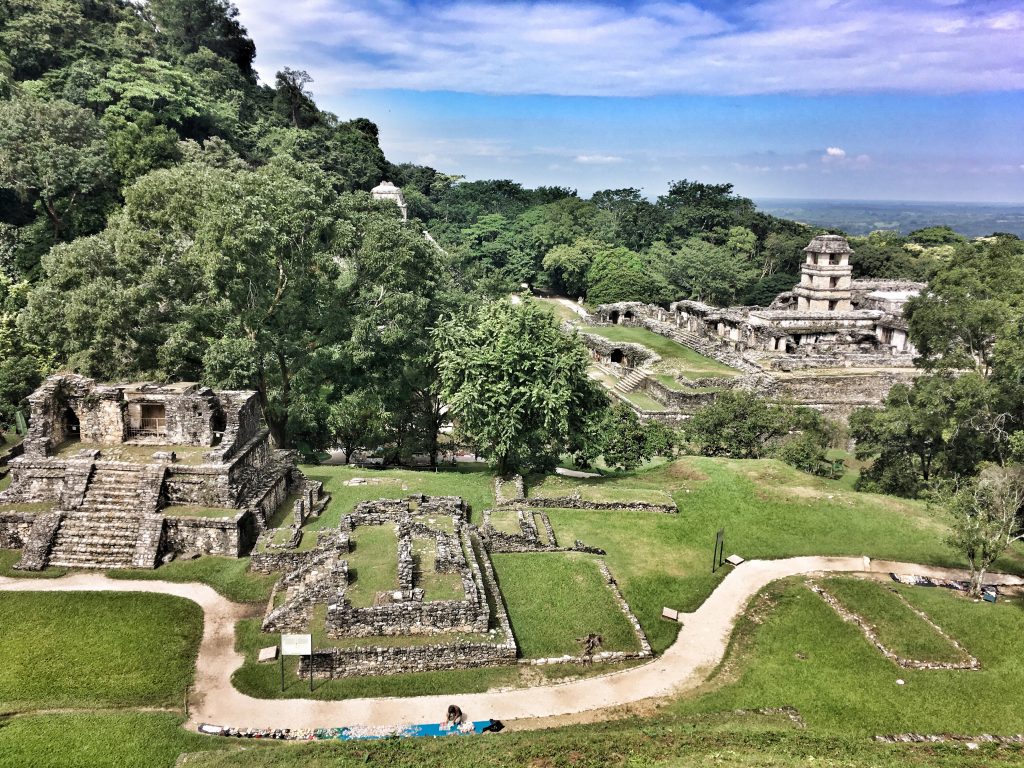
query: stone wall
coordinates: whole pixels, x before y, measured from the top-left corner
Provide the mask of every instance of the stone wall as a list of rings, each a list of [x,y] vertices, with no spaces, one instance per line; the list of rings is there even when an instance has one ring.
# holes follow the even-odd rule
[[[642,511],[668,513],[678,513],[678,508],[673,504],[662,504],[646,502],[598,502],[585,500],[577,495],[559,497],[532,497],[516,502],[510,502],[497,505],[501,507],[520,505],[533,508],[554,509],[614,510]]]
[[[910,385],[920,372],[913,370],[903,371],[879,371],[870,373],[817,375],[810,373],[777,378],[777,395],[779,399],[789,400],[819,410],[828,417],[845,423],[852,411],[859,407],[880,405],[892,387],[898,383]]]
[[[246,509],[234,517],[225,519],[169,516],[165,517],[164,534],[161,544],[161,554],[172,552],[176,554],[187,552],[198,552],[202,554],[238,557],[252,547],[258,533],[254,515]]]
[[[0,513],[0,549],[22,549],[36,519],[35,513],[15,512]]]

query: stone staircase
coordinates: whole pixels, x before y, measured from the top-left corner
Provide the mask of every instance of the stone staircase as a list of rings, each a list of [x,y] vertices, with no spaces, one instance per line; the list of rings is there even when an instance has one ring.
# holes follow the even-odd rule
[[[49,565],[77,568],[129,568],[133,566],[140,539],[140,529],[144,515],[135,513],[106,510],[65,512],[50,549]]]
[[[708,342],[695,334],[691,332],[679,329],[670,334],[670,338],[680,344],[693,349],[698,349],[707,345]]]
[[[624,376],[615,382],[615,388],[622,393],[627,393],[636,389],[639,384],[647,377],[647,373],[644,369],[633,368]]]
[[[146,466],[123,463],[97,463],[94,467],[93,472],[78,510],[85,512],[156,512],[156,504],[150,489],[151,479]]]

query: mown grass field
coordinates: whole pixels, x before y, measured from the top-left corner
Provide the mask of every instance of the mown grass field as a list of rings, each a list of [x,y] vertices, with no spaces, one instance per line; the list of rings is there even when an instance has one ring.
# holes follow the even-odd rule
[[[186,687],[191,681],[203,622],[201,609],[193,602],[172,596],[137,593],[32,593],[0,592],[0,712],[73,707],[181,706]]]
[[[581,331],[598,335],[615,342],[625,342],[641,344],[658,353],[666,365],[690,378],[701,378],[715,376],[739,376],[741,372],[705,356],[666,337],[642,327],[617,326],[581,326]]]
[[[1024,714],[1017,705],[1024,680],[1024,612],[1019,602],[971,603],[943,590],[896,587],[983,662],[982,671],[913,671],[895,667],[799,580],[771,586],[740,625],[726,662],[709,685],[643,719],[465,740],[287,747],[197,738],[177,729],[175,715],[121,714],[22,716],[0,723],[0,765],[170,766],[183,749],[223,749],[188,761],[199,766],[383,765],[510,766],[687,766],[691,765],[798,766],[1010,765],[1024,763],[1024,751],[988,748],[969,753],[961,746],[893,747],[871,743],[869,736],[893,731],[1014,733],[1024,731]],[[805,554],[859,554],[942,565],[964,564],[944,543],[944,520],[920,503],[851,491],[848,482],[817,479],[770,460],[737,461],[688,458],[587,483],[560,478],[548,486],[620,498],[669,493],[681,514],[550,510],[550,516],[562,544],[577,538],[606,550],[608,564],[657,651],[674,639],[675,626],[658,618],[663,605],[690,611],[703,601],[725,573],[709,573],[715,530],[724,526],[727,550],[748,557],[781,557]],[[558,588],[550,586],[557,570],[574,562],[564,555],[498,556],[499,574],[517,633],[538,653],[592,630],[593,602],[573,598],[549,611]],[[491,476],[475,468],[461,473],[379,472],[341,467],[309,467],[308,473],[326,480],[335,500],[314,527],[333,527],[357,500],[422,492],[460,494],[474,499],[477,511],[493,503]],[[319,682],[312,697],[320,699],[478,691],[592,673],[574,664],[548,667],[480,670]],[[265,600],[275,576],[249,575],[247,559],[203,558],[146,571],[117,572],[120,577],[206,581],[234,599]],[[240,624],[237,641],[251,659],[234,677],[239,688],[256,696],[280,697],[277,666],[254,664],[255,650],[265,642],[254,619]],[[137,630],[150,643],[161,634],[143,611],[121,610],[128,638]],[[799,732],[784,718],[733,712],[794,705],[809,725]],[[916,633],[884,604],[872,614],[897,637]],[[77,695],[104,706],[107,680],[90,672],[94,691]],[[547,639],[540,630],[574,615],[586,622]],[[62,623],[54,632],[53,649],[64,648],[75,625]],[[1001,570],[1024,571],[1019,549],[997,565]],[[59,732],[67,748],[51,763],[48,742]],[[24,684],[17,678],[18,694],[34,707],[43,704]],[[380,478],[380,485],[341,486],[352,476]],[[306,696],[303,683],[294,679],[284,696]],[[151,687],[129,689],[137,702],[155,695]],[[0,570],[16,560],[19,552],[2,552]],[[518,557],[556,558],[536,566]]]
[[[879,641],[900,658],[921,661],[948,663],[962,663],[967,660],[966,655],[957,649],[930,624],[899,598],[897,589],[873,580],[850,578],[829,578],[821,581],[821,585],[848,610],[859,616],[874,629]]]
[[[351,582],[346,594],[355,607],[368,607],[373,605],[377,592],[395,591],[398,587],[398,538],[393,525],[357,526],[354,533],[354,547],[348,558]]]
[[[1024,732],[1024,711],[1020,706],[1020,692],[1024,687],[1024,611],[1020,599],[1002,601],[994,605],[973,600],[941,588],[899,587],[905,596],[981,661],[981,670],[916,670],[902,668],[886,659],[853,624],[845,622],[798,578],[771,585],[756,599],[737,627],[726,663],[704,689],[671,706],[673,711],[686,716],[738,708],[796,706],[813,732],[850,734],[862,737],[903,732],[979,734],[1012,734]],[[911,628],[896,630],[907,635]]]
[[[577,639],[591,632],[603,635],[603,651],[635,651],[639,649],[635,634],[602,578],[592,556],[560,553],[534,553],[529,554],[497,554],[492,557],[500,586],[508,607],[513,631],[522,655],[527,658],[540,658],[580,654],[581,646]]]

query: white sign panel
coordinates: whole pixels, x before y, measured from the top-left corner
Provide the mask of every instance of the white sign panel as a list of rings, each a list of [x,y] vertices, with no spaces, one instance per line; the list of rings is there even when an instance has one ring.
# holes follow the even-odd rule
[[[312,655],[312,634],[281,634],[281,650],[282,656],[291,656]]]

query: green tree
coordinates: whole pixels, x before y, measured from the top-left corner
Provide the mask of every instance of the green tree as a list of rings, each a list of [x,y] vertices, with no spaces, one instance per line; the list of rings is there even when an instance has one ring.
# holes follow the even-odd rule
[[[245,74],[252,74],[252,64],[256,51],[255,46],[238,20],[238,10],[233,4],[224,0],[150,0],[149,8],[171,51],[182,57],[196,52],[204,47],[231,61]]]
[[[105,184],[109,170],[103,134],[93,114],[65,101],[45,102],[33,99],[21,99],[0,104],[0,186],[15,190],[21,198],[38,204],[50,222],[53,239],[60,240],[67,229],[69,218],[82,198]]]
[[[434,335],[441,350],[439,362],[441,390],[461,431],[493,461],[500,473],[552,467],[561,453],[575,453],[588,438],[592,422],[602,419],[608,402],[598,386],[586,375],[590,357],[577,337],[564,334],[551,313],[531,300],[517,305],[505,300],[485,305],[469,317],[451,320],[440,325]]]
[[[731,390],[719,394],[712,404],[698,410],[686,424],[684,429],[687,439],[694,443],[702,455],[713,456],[728,456],[738,458],[758,458],[771,452],[771,442],[787,433],[791,426],[779,408],[772,406],[757,394],[742,390]]]
[[[349,463],[353,452],[360,448],[373,448],[384,438],[387,415],[382,402],[375,392],[363,390],[348,393],[330,405],[329,428],[334,441],[343,449],[345,464]]]
[[[951,518],[951,533],[948,540],[951,546],[967,558],[971,571],[970,594],[976,597],[980,595],[986,572],[1013,542],[1021,538],[1020,514],[1024,503],[1024,469],[1019,465],[998,466],[990,465],[982,470],[978,476],[963,483],[945,502]]]
[[[659,272],[640,255],[626,248],[609,246],[595,251],[587,273],[587,301],[593,304],[610,303],[624,301],[637,301],[655,304],[667,303],[673,299],[673,293],[669,285]]]
[[[646,460],[659,455],[670,455],[674,445],[674,434],[672,430],[656,421],[641,422],[635,412],[627,405],[620,403],[611,408],[602,429],[602,455],[605,462],[609,467],[630,471],[638,467]]]

